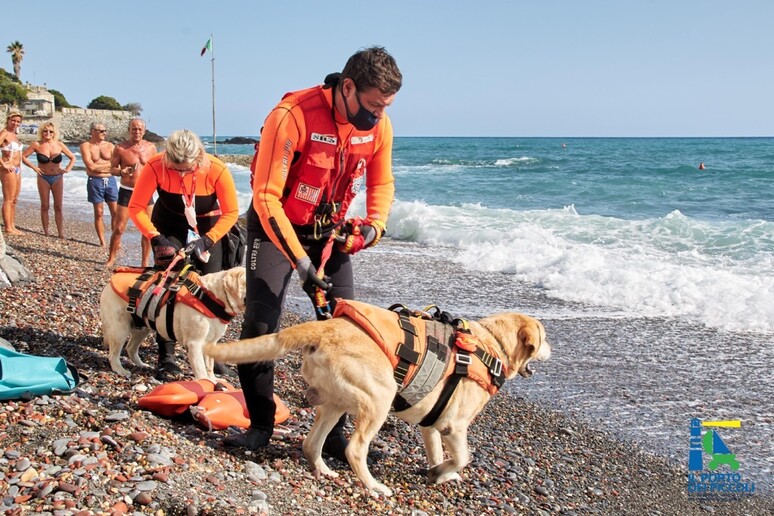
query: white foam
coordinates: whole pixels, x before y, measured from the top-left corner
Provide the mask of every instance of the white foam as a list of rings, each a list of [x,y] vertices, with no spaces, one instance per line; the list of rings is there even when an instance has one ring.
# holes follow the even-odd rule
[[[396,238],[427,244],[457,247],[455,260],[468,269],[512,274],[514,281],[528,282],[544,289],[548,295],[565,300],[617,310],[631,311],[648,316],[677,316],[698,320],[709,326],[733,331],[774,332],[774,224],[760,221],[711,223],[689,219],[676,211],[661,219],[634,221],[578,214],[574,208],[525,212],[489,209],[478,205],[464,205],[458,208],[397,201],[392,209],[388,234]]]

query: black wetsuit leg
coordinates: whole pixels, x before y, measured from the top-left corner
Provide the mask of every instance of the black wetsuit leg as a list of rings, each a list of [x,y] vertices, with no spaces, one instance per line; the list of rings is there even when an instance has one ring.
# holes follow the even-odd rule
[[[246,312],[241,335],[242,340],[279,331],[279,322],[288,285],[293,273],[293,268],[287,259],[271,241],[261,227],[252,206],[248,211],[247,220],[248,231],[246,256],[247,274]],[[240,381],[245,397],[252,427],[267,430],[273,427],[276,406],[273,397],[274,362],[261,362],[238,365]],[[334,250],[325,267],[325,274],[330,276],[333,287],[327,296],[332,300],[336,297],[351,299],[354,295],[352,266],[349,255]],[[318,267],[325,241],[307,241],[301,240],[314,265]]]
[[[246,257],[246,310],[240,339],[251,338],[278,331],[282,306],[293,270],[292,266],[279,250],[262,231],[248,229]],[[273,396],[274,363],[271,361],[242,364],[238,365],[239,378],[244,393],[252,427],[267,430],[273,429],[276,406]]]

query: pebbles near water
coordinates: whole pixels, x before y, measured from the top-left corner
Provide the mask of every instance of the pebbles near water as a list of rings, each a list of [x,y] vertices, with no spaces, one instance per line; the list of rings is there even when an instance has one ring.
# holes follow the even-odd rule
[[[0,511],[13,515],[33,513],[64,515],[89,514],[544,514],[773,514],[774,504],[770,498],[754,497],[728,501],[696,501],[687,499],[685,467],[518,397],[519,379],[494,398],[470,428],[471,463],[461,473],[462,480],[438,486],[427,484],[424,451],[418,430],[390,417],[372,444],[373,475],[395,491],[393,498],[376,498],[365,492],[346,464],[330,461],[340,476],[335,479],[314,479],[301,452],[301,443],[313,420],[313,412],[304,399],[297,355],[278,362],[276,384],[278,394],[291,409],[291,419],[277,431],[270,447],[254,452],[223,448],[220,439],[230,431],[210,432],[186,416],[171,421],[138,409],[137,400],[158,384],[151,371],[133,368],[131,381],[111,373],[102,344],[98,311],[99,296],[110,275],[103,267],[107,252],[99,247],[90,220],[66,220],[67,240],[42,237],[36,205],[21,205],[17,224],[25,234],[6,238],[38,280],[27,286],[0,289],[0,335],[19,351],[38,355],[63,356],[88,378],[73,394],[0,402]],[[155,364],[155,346],[149,339],[140,352],[146,363]],[[126,249],[120,260],[127,264],[138,257],[138,250]],[[226,339],[237,339],[241,317],[230,326]],[[282,325],[298,322],[301,317],[289,313]],[[178,349],[178,362],[185,364],[184,350]]]

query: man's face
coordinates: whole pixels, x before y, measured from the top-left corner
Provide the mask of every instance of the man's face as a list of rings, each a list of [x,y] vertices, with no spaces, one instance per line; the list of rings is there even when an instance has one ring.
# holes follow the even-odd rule
[[[139,142],[143,137],[145,133],[145,127],[143,123],[139,121],[134,121],[130,123],[129,129],[130,139],[135,142]]]
[[[103,126],[98,126],[91,129],[91,133],[94,138],[100,142],[105,140],[106,136],[106,128]]]
[[[386,95],[376,88],[372,88],[361,91],[357,90],[354,82],[350,79],[345,79],[344,90],[347,107],[352,114],[357,113],[361,105],[375,116],[380,119],[384,116],[386,108],[390,106],[394,100],[395,94],[390,95]]]

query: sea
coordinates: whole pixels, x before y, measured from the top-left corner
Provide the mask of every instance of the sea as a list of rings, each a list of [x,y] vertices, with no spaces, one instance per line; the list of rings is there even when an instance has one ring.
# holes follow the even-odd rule
[[[554,351],[550,360],[536,365],[534,377],[508,382],[503,395],[522,397],[571,416],[576,421],[687,465],[692,419],[699,418],[736,456],[742,481],[754,483],[757,493],[772,494],[774,459],[774,138],[498,138],[396,137],[393,155],[396,194],[383,243],[354,257],[358,298],[384,307],[398,302],[418,309],[433,304],[458,316],[475,318],[502,311],[520,311],[542,319]],[[65,210],[91,215],[80,158],[78,167],[65,178]],[[243,212],[250,203],[249,169],[230,163]],[[33,172],[25,167],[22,196],[37,199]],[[252,154],[253,146],[217,144],[218,154]],[[303,293],[297,289],[288,302],[292,310],[309,311]],[[365,214],[362,193],[352,206],[353,214]],[[738,427],[711,426],[720,421],[742,421]],[[211,139],[204,138],[208,151],[215,151]],[[705,470],[711,458],[705,448]]]

